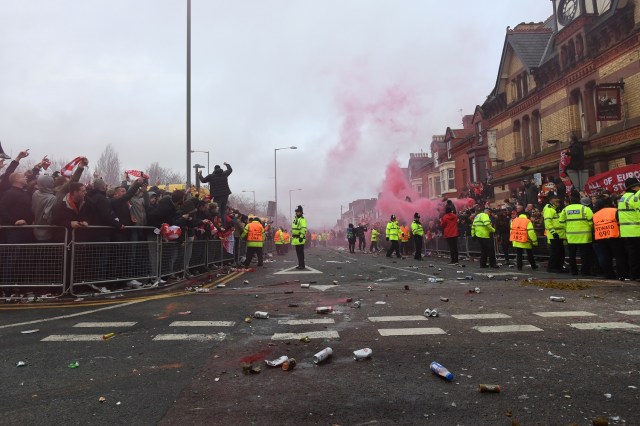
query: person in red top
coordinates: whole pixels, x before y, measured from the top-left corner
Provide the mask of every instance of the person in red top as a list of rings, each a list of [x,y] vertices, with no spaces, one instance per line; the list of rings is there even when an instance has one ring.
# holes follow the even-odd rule
[[[458,217],[451,207],[446,207],[445,213],[441,219],[441,226],[443,230],[444,236],[449,246],[451,260],[450,265],[455,265],[459,263],[458,255],[459,257],[457,242],[459,234],[458,225]]]

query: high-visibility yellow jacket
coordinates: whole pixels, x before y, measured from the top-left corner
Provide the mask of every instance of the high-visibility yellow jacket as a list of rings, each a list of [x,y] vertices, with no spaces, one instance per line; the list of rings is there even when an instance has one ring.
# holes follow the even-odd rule
[[[419,220],[414,220],[411,225],[411,233],[414,235],[420,236],[424,236],[424,230],[422,225]]]
[[[246,225],[242,234],[241,235],[241,239],[246,237],[247,241],[247,247],[263,247],[265,236],[265,231],[263,225],[257,219],[250,222]]]
[[[560,239],[566,239],[566,236],[564,228],[560,226],[559,219],[559,215],[555,207],[551,204],[547,204],[543,210],[543,214],[545,229],[545,233],[548,240],[554,239],[553,233],[557,233]]]
[[[399,239],[400,229],[397,220],[393,220],[393,221],[388,222],[386,228],[386,238],[387,238],[391,241],[396,241]]]
[[[292,227],[292,245],[301,245],[305,244],[306,237],[307,227],[306,219],[302,216],[293,218]]]
[[[533,245],[537,246],[538,242],[531,220],[524,214],[520,214],[519,217],[514,219],[511,224],[510,240],[515,248],[531,249]]]
[[[593,221],[592,223],[593,214],[592,210],[588,207],[581,204],[569,204],[560,214],[560,218],[559,222],[561,227],[565,229],[568,244],[584,244],[591,243],[593,238]]]
[[[471,233],[472,237],[486,238],[490,238],[490,234],[495,232],[495,228],[491,224],[490,216],[486,213],[482,212],[477,214],[472,224]]]
[[[637,193],[627,192],[622,195],[618,202],[618,218],[620,226],[620,234],[622,238],[633,237],[640,237],[640,190]]]
[[[379,232],[374,228],[371,233],[371,241],[373,242],[377,242],[377,237],[378,239]]]

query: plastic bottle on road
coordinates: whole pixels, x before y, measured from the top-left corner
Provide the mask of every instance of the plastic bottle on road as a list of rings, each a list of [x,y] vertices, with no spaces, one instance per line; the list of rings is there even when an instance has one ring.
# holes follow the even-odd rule
[[[434,361],[430,364],[430,368],[433,373],[438,375],[448,381],[452,381],[454,378],[454,374],[450,372],[450,371],[440,364]]]

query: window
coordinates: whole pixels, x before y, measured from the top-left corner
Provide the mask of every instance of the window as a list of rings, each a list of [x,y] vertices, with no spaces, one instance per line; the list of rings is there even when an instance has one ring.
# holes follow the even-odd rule
[[[523,89],[522,87],[523,96],[526,96],[528,93],[529,88],[528,87],[528,74],[525,72],[524,72],[522,77],[522,81]]]
[[[448,182],[449,190],[455,189],[455,173],[454,169],[448,169]]]
[[[539,111],[535,111],[532,113],[531,128],[531,147],[533,153],[537,153],[541,151],[541,136],[542,132],[541,125],[541,119]]]
[[[514,159],[518,159],[522,157],[522,152],[521,137],[520,130],[521,128],[519,119],[514,122],[512,133],[513,137]]]
[[[451,140],[448,140],[446,143],[447,154],[447,158],[450,159],[451,159]]]
[[[479,145],[483,145],[484,140],[483,142],[482,127],[482,122],[478,122],[475,126],[476,127],[477,143]]]
[[[519,74],[516,79],[516,93],[517,99],[521,99],[523,95],[522,88],[522,78]]]
[[[473,157],[469,159],[470,177],[470,181],[473,182],[477,182],[476,165],[476,161],[475,157]]]
[[[524,116],[522,120],[521,132],[522,136],[521,136],[523,151],[523,156],[527,156],[531,155],[531,149],[530,126],[530,120],[528,116]]]

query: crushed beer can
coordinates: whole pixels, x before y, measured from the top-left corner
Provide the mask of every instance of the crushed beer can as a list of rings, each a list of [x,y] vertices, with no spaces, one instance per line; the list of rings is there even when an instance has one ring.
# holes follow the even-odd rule
[[[310,286],[311,285],[307,283],[304,283],[300,284],[300,287],[303,288],[309,288]]]
[[[358,361],[359,360],[363,360],[371,357],[372,353],[372,349],[368,348],[362,348],[364,349],[360,349],[353,352],[354,360]]]
[[[284,355],[272,361],[266,360],[265,361],[266,364],[271,367],[275,367],[280,366],[286,361],[289,359],[288,356]]]
[[[361,306],[361,301],[357,300],[359,301],[355,301],[352,306],[354,308],[360,308]]]
[[[479,384],[479,391],[483,393],[500,393],[501,389],[500,390],[500,385],[494,384]]]
[[[268,319],[269,317],[269,316],[268,312],[262,311],[256,311],[253,316],[254,318],[261,319]]]
[[[332,356],[333,352],[332,348],[328,347],[327,347],[313,356],[313,362],[316,364],[320,363]]]
[[[324,314],[331,313],[333,310],[334,309],[330,306],[324,306],[320,307],[317,307],[316,309],[316,313],[320,314]]]
[[[566,300],[566,298],[561,296],[550,296],[550,301],[559,302],[565,302]]]
[[[449,298],[445,297],[440,297],[440,301],[447,302],[449,301]]]

